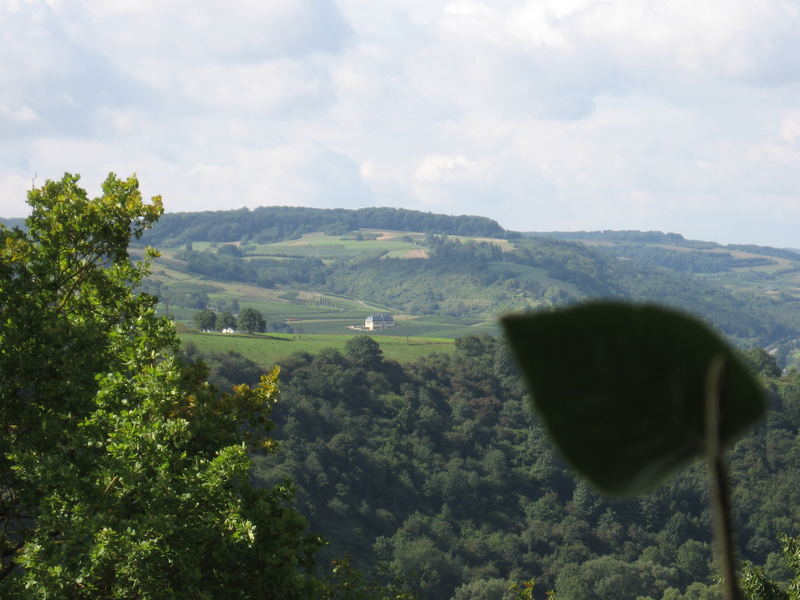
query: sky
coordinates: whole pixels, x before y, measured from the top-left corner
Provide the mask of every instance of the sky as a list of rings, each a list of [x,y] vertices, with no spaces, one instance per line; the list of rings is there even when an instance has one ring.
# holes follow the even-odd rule
[[[106,174],[137,175],[144,195],[161,195],[168,212],[230,209],[271,205],[338,207],[393,206],[433,212],[483,215],[517,231],[632,229],[677,232],[694,239],[800,248],[800,5],[797,0],[233,0],[222,3],[205,0],[0,0],[0,217],[24,216],[26,190],[68,172],[79,173],[90,195],[96,195]]]

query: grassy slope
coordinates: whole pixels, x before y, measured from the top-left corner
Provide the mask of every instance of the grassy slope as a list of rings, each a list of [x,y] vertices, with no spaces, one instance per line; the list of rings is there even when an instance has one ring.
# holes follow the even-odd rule
[[[176,290],[204,292],[208,294],[210,307],[214,308],[218,302],[235,299],[242,308],[256,308],[270,320],[291,320],[290,324],[301,334],[318,334],[351,336],[357,334],[347,326],[361,325],[368,314],[378,311],[394,312],[399,323],[394,333],[402,336],[454,338],[473,333],[498,333],[497,324],[491,321],[432,316],[421,317],[398,315],[393,307],[353,298],[346,298],[305,290],[283,289],[269,289],[242,283],[213,280],[184,272],[185,263],[175,258],[176,248],[165,248],[154,267],[152,277]],[[248,257],[256,258],[280,255],[327,258],[375,256],[385,252],[387,256],[418,256],[425,251],[419,244],[426,236],[417,232],[365,230],[364,233],[378,238],[359,241],[343,236],[329,236],[319,233],[307,234],[296,240],[270,244],[252,244],[244,246]],[[189,327],[194,310],[171,306],[169,313]],[[213,248],[210,242],[193,242],[194,249],[200,251]],[[287,292],[296,293],[296,298],[287,298]],[[498,244],[507,245],[506,240],[496,240]]]
[[[498,333],[496,322],[453,317],[401,315],[398,307],[390,305],[393,298],[400,299],[403,291],[394,287],[406,285],[425,286],[444,295],[443,309],[453,302],[494,304],[498,306],[513,305],[530,299],[524,292],[509,292],[505,300],[495,296],[506,292],[498,287],[462,289],[458,287],[449,290],[445,277],[437,276],[430,281],[421,273],[386,282],[383,305],[357,298],[345,298],[308,289],[271,289],[240,283],[219,281],[185,272],[185,262],[176,259],[177,248],[166,248],[154,268],[154,277],[176,290],[205,292],[208,296],[210,308],[216,309],[220,301],[237,300],[241,308],[251,307],[260,310],[271,321],[288,320],[298,333],[308,336],[335,336],[318,343],[337,346],[336,335],[345,340],[355,334],[348,326],[360,325],[369,313],[379,311],[392,312],[398,321],[398,328],[389,333],[375,333],[377,339],[395,336],[455,338],[471,333]],[[307,234],[298,239],[269,244],[239,244],[249,258],[275,257],[279,255],[319,258],[327,262],[340,259],[355,259],[378,256],[419,257],[425,253],[423,233],[401,231],[363,230],[364,240],[355,240],[353,235],[331,236],[320,233]],[[697,275],[701,279],[715,280],[734,292],[746,291],[770,297],[779,293],[800,298],[800,271],[794,269],[800,264],[778,257],[776,265],[748,267],[721,273]],[[579,297],[578,286],[548,276],[544,269],[507,263],[488,263],[488,270],[512,274],[517,280],[538,285],[542,289],[555,286]],[[297,350],[291,343],[275,341],[258,362],[275,360]],[[258,354],[248,339],[236,337],[225,342],[226,348],[254,355]],[[194,310],[172,306],[169,313],[190,328]],[[222,245],[207,242],[193,242],[196,251]],[[735,249],[731,253],[740,258],[759,256]],[[669,250],[690,250],[668,244],[651,244]],[[490,240],[509,250],[513,243],[506,240]],[[581,241],[589,245],[603,245],[607,243],[586,239]],[[721,252],[725,248],[715,247],[700,251]],[[198,345],[222,344],[204,339]]]
[[[731,269],[727,272],[697,275],[702,278],[719,281],[729,289],[733,291],[748,291],[764,294],[768,294],[776,290],[800,297],[800,271],[797,266],[800,262],[800,254],[797,261],[792,261],[780,256],[768,256],[776,263],[771,265],[751,266]],[[645,245],[671,251],[687,252],[722,253],[729,253],[739,259],[758,258],[765,255],[739,250],[731,250],[726,247],[719,247],[702,249],[665,243],[641,243]],[[599,240],[578,238],[573,240],[591,246],[600,246],[613,247],[614,243]]]
[[[257,334],[252,335],[240,334],[235,335],[190,333],[182,333],[181,338],[184,343],[193,342],[203,353],[214,352],[236,351],[260,365],[267,367],[274,364],[280,364],[282,358],[296,352],[308,352],[314,354],[325,348],[335,348],[343,352],[346,343],[356,333],[349,335],[321,335]],[[405,337],[383,334],[371,336],[379,343],[385,357],[400,362],[408,362],[433,352],[450,353],[454,350],[454,338],[429,338],[417,337],[409,338],[408,344]]]

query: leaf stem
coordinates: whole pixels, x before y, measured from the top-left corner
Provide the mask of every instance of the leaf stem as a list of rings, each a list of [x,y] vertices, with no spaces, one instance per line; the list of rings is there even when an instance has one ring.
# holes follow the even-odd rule
[[[706,451],[711,480],[714,532],[721,561],[725,600],[744,600],[738,581],[734,546],[729,487],[723,458],[720,425],[720,392],[722,377],[724,370],[724,356],[718,355],[713,360],[706,374]]]

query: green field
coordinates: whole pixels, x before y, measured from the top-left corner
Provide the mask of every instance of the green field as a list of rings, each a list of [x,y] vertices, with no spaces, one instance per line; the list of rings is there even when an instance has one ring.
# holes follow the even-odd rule
[[[478,335],[486,333],[493,335],[499,334],[498,326],[492,322],[472,322],[465,319],[460,322],[452,323],[443,322],[440,317],[422,317],[405,320],[398,320],[396,327],[388,330],[367,332],[361,332],[348,329],[348,325],[363,324],[363,318],[359,321],[343,318],[330,318],[306,319],[290,322],[291,326],[299,333],[314,334],[332,334],[356,335],[367,333],[375,338],[408,336],[414,339],[435,337],[436,338],[456,338],[471,334]]]
[[[496,336],[499,332],[496,322],[434,315],[400,315],[397,307],[380,305],[357,298],[347,298],[306,289],[279,288],[271,289],[249,284],[216,280],[184,272],[185,264],[175,258],[181,248],[163,249],[162,257],[155,262],[152,277],[177,292],[207,293],[209,308],[218,312],[232,300],[236,300],[240,308],[254,308],[260,311],[268,321],[287,321],[298,335],[315,335],[348,336],[358,334],[349,327],[363,325],[366,316],[375,312],[391,312],[395,317],[398,326],[386,332],[372,332],[376,338],[398,337],[421,338],[456,338],[466,335],[488,333]],[[404,258],[425,256],[424,233],[405,231],[361,230],[362,240],[354,239],[354,234],[334,236],[317,233],[306,234],[297,239],[265,244],[248,243],[238,244],[247,258],[260,258],[280,255],[314,257],[324,259],[376,256]],[[169,306],[169,313],[187,330],[193,330],[193,310]],[[206,242],[193,242],[196,251],[213,250],[223,244]],[[540,270],[520,268],[520,278],[541,276]],[[508,245],[504,240],[493,240],[502,245]],[[459,237],[464,242],[471,238]]]
[[[267,368],[280,363],[282,359],[296,352],[306,352],[314,354],[325,348],[335,348],[343,352],[346,342],[355,335],[365,335],[355,333],[348,335],[334,335],[248,334],[180,333],[182,343],[192,342],[202,353],[235,351],[258,364]],[[371,336],[378,342],[386,358],[402,362],[410,362],[433,352],[449,354],[454,351],[454,340],[446,338],[409,338],[408,343],[405,337],[382,335]]]
[[[407,232],[383,232],[365,232],[382,238],[357,240],[349,236],[332,236],[321,233],[315,233],[307,234],[295,240],[286,241],[269,244],[249,244],[242,247],[248,257],[286,256],[324,258],[336,258],[372,255],[376,256],[388,251],[395,256],[401,256],[420,247],[413,241],[403,241],[403,237],[420,236],[420,234],[411,234]]]
[[[277,283],[275,287],[260,287],[254,284],[220,280],[185,271],[186,263],[178,258],[183,250],[182,246],[164,250],[161,258],[155,261],[152,278],[171,293],[207,294],[207,306],[216,312],[255,308],[270,322],[287,322],[297,335],[326,338],[318,343],[311,343],[304,349],[312,352],[325,345],[341,345],[350,336],[359,334],[351,327],[363,325],[366,315],[377,312],[393,313],[397,326],[385,332],[370,332],[376,339],[388,341],[393,338],[414,341],[431,338],[456,338],[472,334],[500,334],[497,322],[489,319],[504,311],[549,304],[549,288],[580,298],[584,294],[580,285],[550,276],[549,271],[538,264],[522,264],[510,261],[490,261],[481,266],[492,274],[501,275],[504,281],[480,285],[447,288],[448,279],[440,275],[430,292],[443,292],[437,302],[426,306],[427,296],[421,294],[421,302],[413,304],[389,294],[372,293],[384,306],[356,297],[344,297],[324,292],[296,282],[290,285]],[[374,230],[362,230],[344,235],[310,233],[294,239],[271,243],[236,242],[247,259],[288,256],[320,258],[325,263],[351,258],[357,261],[372,256],[407,258],[426,256],[425,235],[418,232]],[[733,293],[768,297],[771,301],[800,295],[800,263],[776,256],[774,265],[745,267],[720,272],[700,273],[694,276],[711,284],[723,286]],[[294,352],[293,343],[274,340],[268,344],[262,339],[258,348],[238,351],[263,355],[254,360],[263,363]],[[168,312],[186,331],[194,331],[194,310],[172,304]],[[463,241],[490,241],[509,251],[517,242],[457,236],[448,236]],[[218,250],[223,243],[193,242],[195,251]],[[433,310],[454,315],[480,315],[484,320],[424,314]],[[652,247],[668,252],[698,250],[665,244]],[[738,258],[758,258],[758,254],[736,250],[730,252]],[[208,336],[202,336],[201,348],[210,350],[213,343]],[[704,252],[712,253],[724,251],[716,246]],[[420,285],[424,290],[426,282],[421,274]],[[253,344],[252,339],[241,344]],[[398,360],[408,353],[404,350]],[[410,310],[417,314],[403,314]]]
[[[170,307],[170,312],[179,322],[184,332],[180,335],[184,341],[195,343],[202,352],[235,350],[261,365],[269,365],[294,352],[303,351],[314,353],[325,347],[344,348],[345,342],[353,336],[366,334],[348,328],[362,325],[366,316],[374,312],[393,312],[398,324],[394,329],[367,333],[377,340],[388,358],[405,362],[433,352],[451,352],[455,338],[471,334],[499,334],[497,323],[442,316],[401,316],[390,307],[308,290],[268,289],[246,284],[213,280],[180,272],[180,264],[168,264],[176,249],[165,251],[155,270],[161,269],[161,275],[153,274],[173,288],[207,293],[210,307],[235,299],[241,308],[256,308],[270,321],[287,321],[297,334],[235,335],[195,333],[192,318],[195,311]],[[363,240],[354,239],[353,234],[334,236],[317,233],[307,234],[298,239],[266,244],[239,244],[247,258],[287,256],[329,259],[345,257],[388,256],[395,257],[420,256],[425,235],[417,232],[362,230]],[[194,242],[194,250],[210,250],[221,245],[207,242]]]
[[[299,335],[315,335],[349,336],[359,334],[348,327],[363,325],[366,316],[375,312],[390,312],[394,314],[397,326],[384,332],[379,331],[370,333],[376,337],[449,338],[455,338],[467,335],[488,333],[496,336],[500,330],[495,322],[438,315],[413,316],[399,315],[392,308],[356,299],[304,290],[270,289],[243,283],[214,280],[173,269],[159,259],[153,270],[152,278],[164,283],[174,290],[208,293],[209,307],[218,312],[219,303],[236,300],[241,308],[256,308],[270,321],[287,321]],[[193,317],[197,310],[171,305],[168,313],[186,329],[194,329]],[[164,315],[166,307],[160,303],[159,312]]]

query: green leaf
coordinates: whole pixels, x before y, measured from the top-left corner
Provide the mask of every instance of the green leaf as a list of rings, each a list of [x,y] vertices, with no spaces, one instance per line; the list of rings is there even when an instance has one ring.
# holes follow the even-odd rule
[[[534,404],[558,447],[569,462],[603,492],[613,495],[636,494],[653,487],[680,465],[705,453],[705,408],[707,371],[716,356],[724,359],[720,390],[720,430],[723,443],[733,440],[762,416],[766,405],[761,387],[722,339],[698,320],[674,311],[650,305],[635,305],[612,302],[594,302],[554,312],[503,318],[502,323],[530,389]]]

